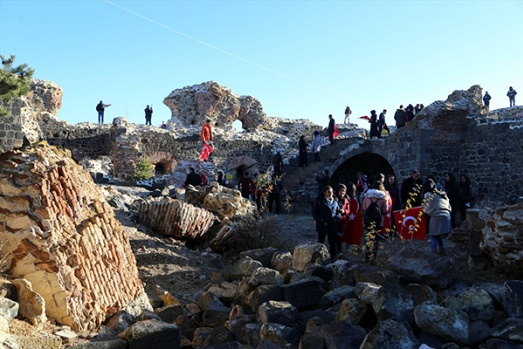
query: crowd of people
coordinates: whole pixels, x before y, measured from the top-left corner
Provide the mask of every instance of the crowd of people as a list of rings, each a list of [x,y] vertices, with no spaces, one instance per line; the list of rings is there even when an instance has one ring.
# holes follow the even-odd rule
[[[469,176],[462,174],[458,182],[453,173],[447,173],[441,186],[433,176],[429,176],[423,181],[419,171],[415,170],[404,180],[399,188],[394,175],[377,174],[370,185],[366,174],[358,172],[357,185],[351,182],[344,184],[340,183],[333,187],[328,184],[332,181],[326,168],[321,174],[315,177],[318,184],[318,195],[312,209],[312,215],[314,219],[319,242],[324,243],[327,238],[331,257],[333,261],[350,249],[359,251],[363,244],[366,260],[372,260],[377,255],[379,242],[388,239],[397,232],[396,221],[393,212],[421,206],[424,216],[426,236],[431,242],[432,249],[436,254],[446,255],[442,239],[456,227],[456,215],[460,214],[461,221],[466,221],[466,209],[474,206],[474,193]]]

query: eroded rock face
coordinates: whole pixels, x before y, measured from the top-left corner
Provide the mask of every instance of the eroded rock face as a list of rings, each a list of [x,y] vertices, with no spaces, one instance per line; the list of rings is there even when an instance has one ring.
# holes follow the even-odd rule
[[[521,266],[523,262],[523,204],[503,207],[496,209],[489,218],[485,222],[485,226],[482,230],[483,236],[480,247],[491,259],[496,266],[514,273],[522,274]]]
[[[97,329],[107,315],[130,303],[144,294],[143,285],[138,276],[135,258],[131,250],[127,236],[120,223],[114,217],[113,210],[106,201],[100,188],[95,185],[90,175],[72,160],[68,151],[41,143],[27,149],[0,154],[0,240],[5,241],[4,252],[9,255],[9,274],[31,281],[34,291],[41,295],[45,301],[47,316],[53,318],[58,322],[69,326],[77,332],[85,332]]]
[[[7,107],[14,118],[13,122],[17,124],[21,124],[24,134],[30,142],[37,142],[41,136],[41,132],[39,123],[50,118],[56,120],[56,116],[62,104],[63,89],[55,83],[51,81],[42,80],[33,78],[30,83],[31,89],[27,95],[16,99]]]
[[[234,121],[238,120],[242,121],[243,129],[253,130],[259,127],[265,123],[267,119],[260,102],[254,98],[249,96],[239,96],[232,93],[232,91],[212,81],[197,85],[189,86],[172,91],[164,100],[164,104],[171,110],[172,114],[171,122],[182,126],[201,125],[209,118],[213,124],[217,123],[221,127],[225,125],[231,125]]]

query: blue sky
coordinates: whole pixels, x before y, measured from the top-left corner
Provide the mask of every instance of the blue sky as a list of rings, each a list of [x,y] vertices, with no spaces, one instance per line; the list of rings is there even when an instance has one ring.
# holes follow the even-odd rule
[[[306,118],[321,125],[327,125],[329,113],[342,123],[344,107],[349,104],[353,111],[352,121],[372,110],[388,109],[388,123],[393,125],[393,113],[400,104],[429,104],[436,100],[445,100],[450,93],[479,84],[492,95],[491,109],[508,107],[507,89],[512,85],[519,93],[515,103],[523,105],[523,1],[247,1],[46,1],[0,0],[0,54],[16,56],[16,64],[26,63],[35,70],[34,77],[54,81],[64,89],[63,104],[58,117],[71,123],[98,121],[95,106],[100,99],[113,105],[106,110],[106,122],[123,115],[132,123],[145,123],[143,108],[148,104],[154,105],[153,126],[170,118],[170,111],[162,101],[172,90],[212,80],[240,95],[251,95],[259,100],[268,116],[287,118]],[[368,122],[359,120],[359,125],[367,127]]]

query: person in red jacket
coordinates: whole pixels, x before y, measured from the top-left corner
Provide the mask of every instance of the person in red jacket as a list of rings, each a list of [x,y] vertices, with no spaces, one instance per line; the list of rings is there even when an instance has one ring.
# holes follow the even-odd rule
[[[200,134],[202,141],[207,144],[211,141],[213,140],[213,136],[212,131],[211,122],[208,118],[205,123],[202,127]]]

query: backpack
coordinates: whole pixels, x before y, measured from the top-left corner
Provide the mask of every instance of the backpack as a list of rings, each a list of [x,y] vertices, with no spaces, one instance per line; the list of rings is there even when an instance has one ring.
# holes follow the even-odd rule
[[[367,208],[364,215],[364,224],[369,227],[373,222],[375,227],[381,226],[382,214],[381,210],[377,204],[378,200],[374,201],[373,202],[371,198],[371,202],[370,204]]]

